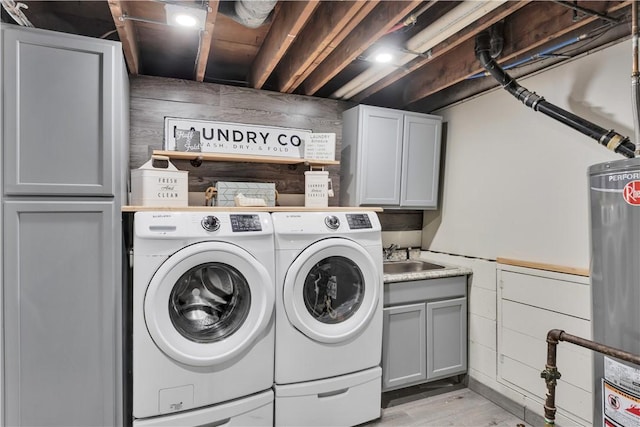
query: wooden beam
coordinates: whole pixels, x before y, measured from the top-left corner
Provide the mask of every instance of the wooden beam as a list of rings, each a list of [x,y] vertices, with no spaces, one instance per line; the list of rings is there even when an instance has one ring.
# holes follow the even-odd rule
[[[206,17],[205,28],[200,37],[200,43],[197,60],[195,80],[199,82],[203,82],[209,57],[209,54],[213,38],[214,28],[216,20],[219,3],[219,0],[210,0],[209,3]]]
[[[284,58],[278,66],[275,73],[278,81],[278,91],[290,93],[297,87],[293,85],[304,72],[307,76],[315,68],[314,61],[325,49],[342,31],[345,26],[352,24],[352,20],[361,8],[369,3],[377,4],[377,0],[372,2],[356,1],[334,1],[322,2],[305,27],[303,36],[299,37],[291,47]]]
[[[499,62],[504,63],[517,57],[522,56],[541,46],[570,32],[577,31],[599,18],[587,16],[577,21],[573,21],[573,11],[555,3],[533,1],[510,17],[505,24],[505,45]],[[449,87],[465,79],[470,76],[482,71],[482,67],[475,57],[473,39],[468,39],[446,55],[446,61],[442,56],[413,72],[406,80],[403,85],[404,93],[397,107],[403,107]],[[609,14],[628,6],[632,2],[619,2],[593,1],[589,3],[591,9],[605,12]]]
[[[132,21],[124,19],[125,13],[123,5],[124,2],[119,0],[108,0],[108,4],[114,21],[123,50],[128,69],[130,75],[139,75],[139,50],[136,42],[135,31]]]
[[[313,95],[332,78],[341,71],[377,40],[383,36],[422,2],[414,0],[410,1],[385,1],[380,3],[362,22],[314,71],[303,84],[303,92],[307,95]]]
[[[319,0],[312,0],[310,1],[289,1],[283,2],[275,17],[268,34],[252,66],[249,78],[250,84],[253,88],[260,89],[295,39],[319,3]]]
[[[347,38],[354,28],[358,26],[375,7],[376,7],[380,0],[369,0],[365,1],[361,1],[362,6],[355,16],[342,29],[317,57],[313,61],[311,65],[302,73],[297,78],[287,92],[291,93],[300,86],[307,77],[336,49],[343,40]]]
[[[428,63],[449,52],[462,43],[475,36],[477,33],[490,27],[513,13],[528,4],[530,0],[523,0],[519,1],[510,1],[498,8],[490,14],[481,18],[458,33],[430,49],[430,56],[420,57],[410,62],[403,67],[386,76],[352,98],[352,101],[360,103],[365,99],[392,84]]]

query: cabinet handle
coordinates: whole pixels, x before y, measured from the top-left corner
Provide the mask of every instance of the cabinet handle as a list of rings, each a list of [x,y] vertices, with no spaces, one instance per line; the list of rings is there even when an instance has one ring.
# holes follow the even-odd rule
[[[337,390],[318,394],[318,398],[322,398],[334,396],[345,393],[349,390],[349,387],[346,388]]]

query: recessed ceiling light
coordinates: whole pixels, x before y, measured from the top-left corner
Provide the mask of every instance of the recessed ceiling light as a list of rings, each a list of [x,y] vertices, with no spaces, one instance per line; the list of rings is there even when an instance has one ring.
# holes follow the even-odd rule
[[[179,14],[175,16],[175,22],[181,26],[192,27],[196,26],[198,22],[193,16],[185,14]]]
[[[181,4],[165,4],[166,24],[191,28],[197,28],[203,31],[208,10],[200,8],[180,5]]]
[[[391,53],[387,52],[382,52],[377,54],[376,54],[374,58],[375,61],[381,63],[388,63],[392,61],[393,60],[393,56]]]

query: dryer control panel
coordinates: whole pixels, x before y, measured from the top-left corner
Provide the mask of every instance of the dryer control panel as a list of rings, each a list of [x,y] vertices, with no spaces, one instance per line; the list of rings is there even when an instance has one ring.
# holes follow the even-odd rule
[[[262,231],[261,221],[259,215],[253,214],[230,214],[230,220],[233,232]]]
[[[372,225],[368,215],[366,214],[346,214],[347,221],[350,229],[371,229]]]

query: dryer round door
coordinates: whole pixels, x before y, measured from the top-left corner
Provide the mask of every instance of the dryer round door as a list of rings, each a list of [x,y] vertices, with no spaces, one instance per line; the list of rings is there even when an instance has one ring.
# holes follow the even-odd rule
[[[220,242],[202,242],[183,248],[167,259],[156,272],[149,283],[144,300],[144,312],[147,328],[155,344],[169,357],[184,364],[195,366],[209,366],[228,361],[248,349],[269,325],[274,307],[274,289],[271,276],[265,267],[246,251],[234,245]]]
[[[338,238],[330,238],[315,243],[304,250],[294,261],[289,268],[284,279],[283,300],[286,314],[291,324],[308,337],[323,343],[335,343],[347,340],[359,334],[366,328],[379,304],[381,279],[378,266],[368,252],[361,246],[348,239]]]

